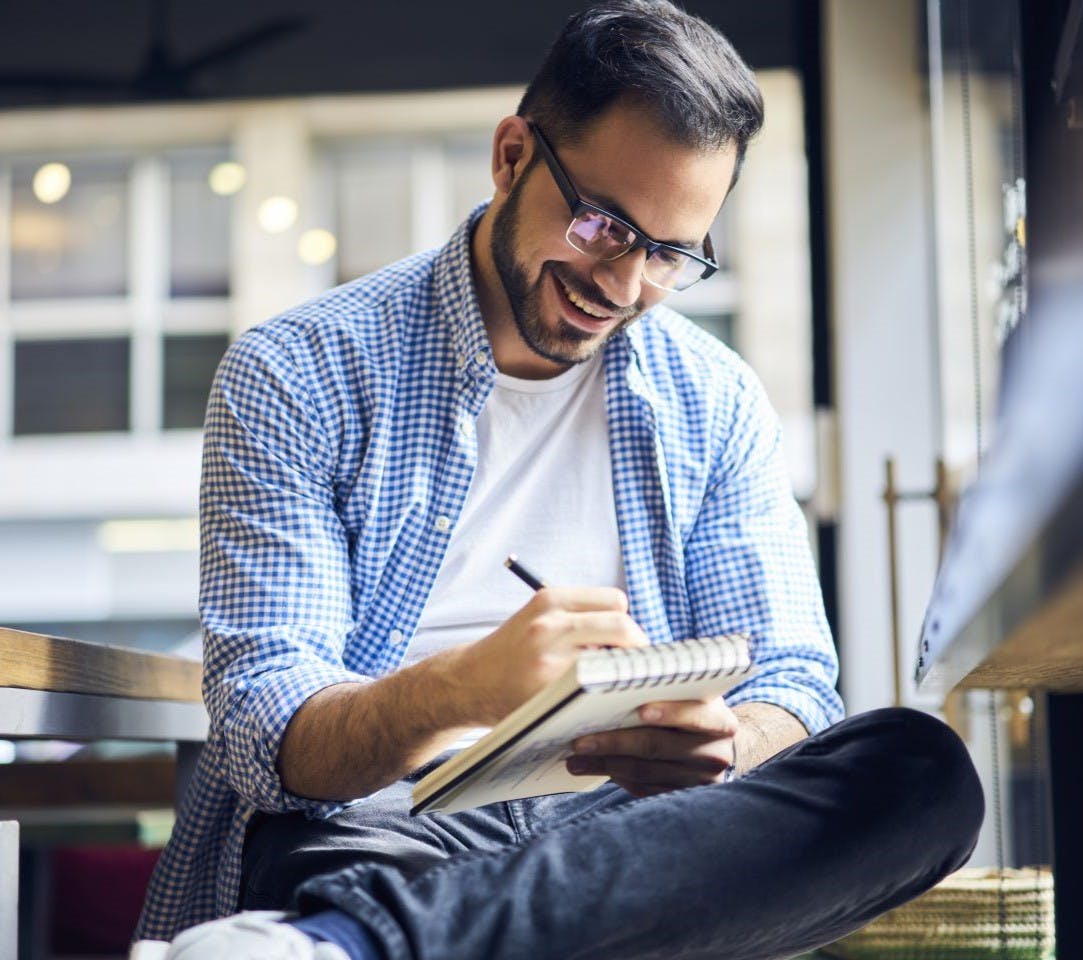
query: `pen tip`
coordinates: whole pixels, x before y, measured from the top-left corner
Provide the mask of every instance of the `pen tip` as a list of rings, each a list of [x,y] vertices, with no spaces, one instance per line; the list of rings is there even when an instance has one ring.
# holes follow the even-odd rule
[[[507,556],[504,562],[506,567],[511,567],[517,560],[517,554],[512,553]]]

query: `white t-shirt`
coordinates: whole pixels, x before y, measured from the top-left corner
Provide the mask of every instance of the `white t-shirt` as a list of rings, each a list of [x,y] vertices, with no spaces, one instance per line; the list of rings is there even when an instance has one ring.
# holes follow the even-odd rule
[[[503,565],[508,553],[517,553],[524,564],[551,585],[625,586],[614,499],[602,357],[598,356],[548,380],[524,380],[500,374],[476,424],[478,462],[469,492],[429,599],[403,662],[409,664],[448,646],[483,638],[529,601],[532,591]]]

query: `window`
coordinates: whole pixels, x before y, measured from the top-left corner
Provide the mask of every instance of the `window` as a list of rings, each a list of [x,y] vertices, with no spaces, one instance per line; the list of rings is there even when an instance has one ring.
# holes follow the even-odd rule
[[[490,155],[492,136],[487,134],[465,135],[449,138],[446,154],[451,206],[451,220],[453,225],[462,221],[478,203],[492,196],[494,187],[492,179]]]
[[[442,137],[371,137],[331,147],[338,243],[337,276],[343,283],[423,249],[439,245],[479,202],[491,196],[490,154],[491,133],[452,134]]]
[[[101,338],[48,341],[23,341],[15,344],[15,379],[14,428],[15,435],[67,433],[95,431],[121,431],[129,429],[129,368],[131,351],[129,338]]]
[[[231,198],[212,191],[209,173],[230,156],[223,146],[199,146],[126,156],[71,155],[0,158],[0,210],[10,203],[9,287],[0,286],[0,349],[11,352],[0,360],[13,371],[0,409],[13,436],[126,431],[143,434],[166,429],[199,429],[214,367],[225,349],[230,322]]]
[[[411,184],[411,156],[408,144],[377,141],[360,145],[343,152],[338,158],[335,180],[338,239],[338,280],[342,282],[355,278],[408,255],[413,251],[410,211],[412,207]]]
[[[733,312],[697,313],[689,310],[687,316],[700,327],[710,333],[724,343],[732,347],[735,342],[735,331],[736,317]]]
[[[16,301],[54,298],[124,296],[128,289],[128,188],[130,161],[88,158],[62,163],[19,162],[13,166],[11,196],[11,298]]]
[[[163,393],[162,400],[163,422],[164,429],[193,428],[202,427],[208,394],[217,365],[228,346],[228,336],[224,334],[206,335],[167,335],[163,340]]]
[[[170,297],[227,297],[230,291],[230,198],[213,192],[209,184],[209,176],[216,164],[227,160],[226,150],[193,149],[173,152],[168,158],[169,180],[169,243]]]

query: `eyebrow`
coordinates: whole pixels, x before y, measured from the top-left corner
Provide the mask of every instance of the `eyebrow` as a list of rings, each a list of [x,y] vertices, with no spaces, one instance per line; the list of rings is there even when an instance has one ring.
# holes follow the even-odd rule
[[[661,239],[655,238],[642,229],[620,204],[612,198],[602,194],[591,194],[592,198],[597,196],[597,200],[583,198],[587,202],[617,216],[628,223],[645,236],[649,237],[656,242],[694,252],[703,246],[703,240],[683,240]]]

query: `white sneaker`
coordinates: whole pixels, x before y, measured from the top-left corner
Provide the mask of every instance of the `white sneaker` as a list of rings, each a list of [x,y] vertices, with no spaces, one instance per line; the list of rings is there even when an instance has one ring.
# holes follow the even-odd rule
[[[172,943],[166,956],[167,960],[296,960],[350,960],[348,955],[339,945],[323,942],[317,943],[296,928],[280,922],[287,914],[276,911],[249,911],[201,924],[182,932]]]

